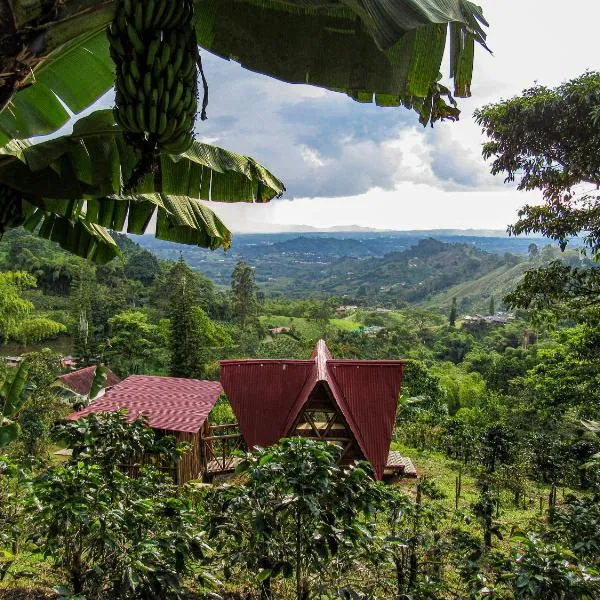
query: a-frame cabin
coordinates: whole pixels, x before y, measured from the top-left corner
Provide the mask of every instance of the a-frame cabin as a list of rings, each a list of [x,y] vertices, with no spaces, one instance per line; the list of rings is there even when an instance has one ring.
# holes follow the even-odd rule
[[[342,446],[342,462],[365,459],[370,462],[378,479],[382,478],[387,465],[403,371],[403,361],[334,360],[324,341],[319,340],[310,360],[230,360],[221,362],[221,382],[238,420],[240,431],[249,448],[270,445],[285,437],[300,436],[332,441]]]

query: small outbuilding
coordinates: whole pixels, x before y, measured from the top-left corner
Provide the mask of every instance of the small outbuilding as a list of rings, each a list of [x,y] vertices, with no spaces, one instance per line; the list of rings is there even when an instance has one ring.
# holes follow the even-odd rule
[[[94,365],[80,369],[61,375],[57,378],[65,387],[82,396],[88,396],[92,385],[97,367]],[[106,382],[104,390],[108,390],[121,382],[121,379],[110,370],[108,368]]]
[[[403,373],[403,362],[398,360],[335,360],[324,342],[319,340],[310,360],[221,360],[221,382],[238,421],[240,431],[248,448],[269,446],[284,437],[299,436],[331,441],[342,447],[342,462],[348,463],[358,459],[366,459],[371,463],[376,477],[381,479],[388,469],[391,441]],[[400,464],[395,472],[400,472],[405,468]]]
[[[222,392],[221,384],[217,381],[138,375],[131,375],[110,389],[102,396],[91,402],[89,406],[70,415],[70,420],[78,419],[91,413],[110,412],[127,409],[127,420],[132,421],[143,415],[147,416],[149,426],[162,435],[174,435],[178,442],[188,442],[191,447],[190,451],[185,453],[177,464],[174,480],[179,484],[204,476],[206,469],[205,439],[209,434],[208,416]]]

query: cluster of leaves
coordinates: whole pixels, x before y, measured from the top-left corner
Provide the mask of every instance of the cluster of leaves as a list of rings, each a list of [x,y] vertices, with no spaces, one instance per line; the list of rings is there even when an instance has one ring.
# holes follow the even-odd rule
[[[191,573],[191,561],[202,559],[209,549],[194,527],[194,512],[191,499],[177,493],[171,479],[157,467],[168,467],[182,451],[169,439],[156,440],[154,433],[141,420],[128,425],[122,413],[96,415],[64,426],[62,433],[74,449],[70,462],[46,470],[32,481],[28,509],[36,541],[44,555],[52,558],[65,573],[71,593],[89,598],[117,597],[121,598],[178,597],[184,590],[184,578]],[[136,477],[125,474],[118,466],[138,464]],[[143,465],[142,456],[151,455],[157,466]]]

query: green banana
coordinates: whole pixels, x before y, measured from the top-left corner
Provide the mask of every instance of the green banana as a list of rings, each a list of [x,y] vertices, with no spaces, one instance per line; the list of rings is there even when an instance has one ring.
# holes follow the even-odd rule
[[[164,12],[168,4],[167,0],[161,0],[158,4],[155,10],[153,19],[152,23],[152,27],[156,29],[162,29],[163,23],[162,25],[162,20]]]
[[[151,71],[150,73],[149,71],[145,73],[143,80],[143,89],[146,96],[149,96],[152,90],[152,82]]]
[[[160,108],[161,112],[166,114],[168,112],[170,101],[170,92],[167,90],[165,90],[160,99]]]
[[[155,4],[156,4],[155,0],[145,0],[143,28],[146,30],[150,30],[154,21]]]
[[[175,88],[174,92],[171,97],[169,106],[170,110],[172,110],[177,107],[180,103],[184,90],[182,82],[178,81]]]
[[[136,122],[138,126],[140,132],[144,132],[148,130],[145,117],[144,105],[141,101],[136,104]]]
[[[184,48],[180,46],[179,45],[176,52],[175,57],[172,64],[174,72],[179,73],[183,59],[184,53]]]
[[[155,62],[155,58],[160,46],[160,40],[156,39],[153,39],[148,46],[147,50],[146,59],[146,63],[147,67],[152,67]]]
[[[140,55],[144,54],[145,46],[140,36],[134,27],[131,22],[127,24],[127,34],[135,51]]]
[[[137,32],[141,35],[144,30],[143,25],[143,17],[144,5],[145,1],[137,0],[134,11],[134,19],[133,21],[136,32]]]
[[[153,133],[157,133],[158,119],[158,112],[156,104],[151,104],[149,108],[148,115],[148,128],[149,132]]]
[[[166,130],[167,124],[168,122],[166,113],[162,112],[161,113],[159,117],[156,134],[159,136],[163,135]]]
[[[168,3],[168,6],[162,18],[162,26],[164,30],[170,28],[170,23],[178,3],[180,3],[176,0],[162,0]]]
[[[134,60],[130,62],[131,76],[133,77],[134,81],[138,83],[141,81],[142,77],[141,73],[137,64]]]
[[[173,69],[172,65],[168,64],[166,71],[166,82],[165,87],[170,90],[172,89],[175,81],[175,72]]]
[[[171,118],[172,119],[167,119],[167,124],[165,130],[159,134],[158,140],[161,144],[167,141],[174,135],[176,124],[176,120]]]

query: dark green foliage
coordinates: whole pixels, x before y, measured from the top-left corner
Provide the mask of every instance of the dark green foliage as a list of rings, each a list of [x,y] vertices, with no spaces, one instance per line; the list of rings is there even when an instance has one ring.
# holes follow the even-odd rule
[[[244,332],[258,315],[257,287],[255,281],[254,269],[245,262],[241,261],[236,264],[231,276],[231,287],[233,298],[233,309],[234,315]]]
[[[436,353],[437,358],[441,360],[449,360],[457,364],[462,362],[473,343],[473,338],[468,332],[455,329],[451,325],[446,328],[438,330],[435,335],[434,349]]]
[[[368,466],[363,464],[343,469],[336,464],[341,452],[337,446],[300,438],[283,439],[277,446],[250,454],[237,472],[247,478],[243,484],[215,489],[208,497],[208,527],[223,561],[226,575],[243,566],[254,574],[263,598],[272,598],[271,581],[281,577],[288,578],[295,577],[296,599],[300,600],[309,594],[309,576],[325,571],[341,549],[368,543],[368,530],[361,526],[364,517],[370,515],[381,492],[370,476]]]
[[[157,460],[170,461],[176,451],[172,443],[163,440],[158,447],[152,432],[139,421],[127,426],[122,414],[117,413],[110,415],[97,415],[69,425],[63,432],[74,448],[73,458],[69,463],[49,469],[33,482],[29,508],[38,544],[45,555],[54,559],[60,571],[64,573],[72,594],[83,594],[88,598],[177,598],[183,592],[183,577],[188,574],[191,561],[202,557],[208,548],[193,528],[193,512],[191,504],[184,496],[178,495],[166,476],[153,467],[141,467],[137,478],[123,474],[118,468],[119,462],[132,461],[142,452],[153,452]]]
[[[449,316],[449,326],[454,327],[456,323],[456,319],[458,314],[456,297],[453,297],[452,302],[451,308]]]
[[[128,310],[112,317],[108,320],[109,326],[109,337],[105,345],[103,354],[107,364],[122,377],[132,374],[152,374],[165,373],[167,368],[168,360],[167,346],[168,342],[168,331],[164,325],[151,323],[146,313],[140,311]]]
[[[520,547],[512,567],[512,588],[515,598],[550,600],[592,600],[597,597],[600,592],[600,580],[598,571],[584,564],[580,564],[574,554],[562,545],[557,543],[546,543],[539,536],[531,535],[519,537]]]
[[[527,205],[519,211],[519,221],[509,229],[515,235],[535,232],[558,241],[561,248],[565,248],[573,236],[582,235],[585,245],[594,257],[600,250],[600,225],[598,196],[593,193],[579,191],[577,185],[586,184],[596,187],[600,184],[599,169],[600,132],[598,125],[600,98],[600,73],[588,72],[553,89],[539,85],[524,91],[523,95],[476,111],[475,118],[490,139],[483,147],[484,158],[492,158],[492,174],[505,173],[507,182],[519,178],[518,188],[522,190],[539,190],[543,193],[545,204],[532,206]],[[512,306],[526,306],[544,299],[546,288],[548,300],[583,300],[591,304],[597,303],[598,293],[597,276],[583,273],[579,267],[563,268],[556,263],[529,276],[507,300]]]
[[[145,250],[137,250],[126,259],[124,270],[125,276],[130,279],[136,280],[148,287],[153,283],[160,270],[160,266],[158,261],[154,255]]]
[[[24,361],[28,370],[28,381],[33,389],[28,401],[19,414],[18,421],[21,427],[21,434],[19,441],[18,453],[31,460],[43,455],[50,442],[51,427],[56,420],[65,417],[70,411],[70,406],[62,400],[51,386],[61,372],[60,356],[48,348],[38,352],[32,352],[24,355]]]

